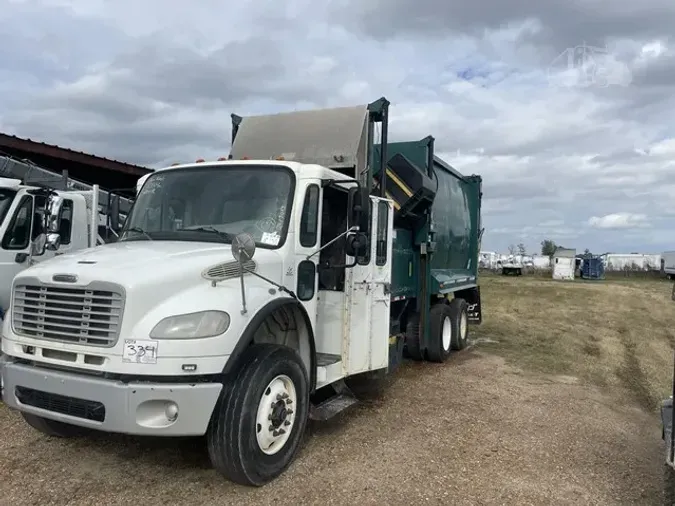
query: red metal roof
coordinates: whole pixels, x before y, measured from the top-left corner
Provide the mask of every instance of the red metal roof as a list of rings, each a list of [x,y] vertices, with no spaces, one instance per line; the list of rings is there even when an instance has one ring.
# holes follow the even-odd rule
[[[4,148],[8,150],[18,150],[26,153],[30,153],[64,161],[74,162],[80,164],[116,172],[121,172],[139,177],[153,171],[148,168],[128,163],[89,154],[58,146],[6,134],[0,133],[0,152]]]

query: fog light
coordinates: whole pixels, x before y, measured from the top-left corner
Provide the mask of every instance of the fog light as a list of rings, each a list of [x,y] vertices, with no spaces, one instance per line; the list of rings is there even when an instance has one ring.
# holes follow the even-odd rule
[[[168,420],[172,422],[176,420],[178,416],[179,410],[178,406],[175,402],[171,402],[166,405],[165,411],[165,415]]]

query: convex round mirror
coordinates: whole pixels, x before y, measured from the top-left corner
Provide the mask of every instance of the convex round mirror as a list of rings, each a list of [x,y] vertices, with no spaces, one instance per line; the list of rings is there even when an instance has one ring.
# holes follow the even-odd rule
[[[255,253],[256,247],[254,239],[250,234],[244,233],[239,233],[232,241],[232,254],[235,260],[242,263],[252,259]]]

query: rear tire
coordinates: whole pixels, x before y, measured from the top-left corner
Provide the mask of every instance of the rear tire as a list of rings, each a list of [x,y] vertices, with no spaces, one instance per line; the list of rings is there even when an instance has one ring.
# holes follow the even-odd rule
[[[430,312],[430,345],[427,349],[427,356],[430,361],[440,363],[445,362],[450,354],[455,331],[452,319],[452,313],[450,308],[447,304],[440,302],[431,307]]]
[[[405,338],[405,345],[404,349],[407,356],[413,360],[420,361],[424,358],[420,343],[420,331],[419,316],[416,312],[409,316],[406,327]]]
[[[29,425],[34,429],[50,437],[67,438],[72,438],[81,436],[87,434],[87,429],[85,428],[66,423],[45,418],[32,414],[22,412],[21,414],[25,421]]]
[[[451,301],[449,305],[451,317],[453,323],[452,346],[452,350],[463,350],[468,344],[468,306],[466,301],[461,298],[456,298]]]
[[[298,451],[306,428],[309,409],[309,384],[307,372],[299,355],[291,348],[270,344],[261,344],[249,347],[242,358],[242,365],[233,381],[225,386],[214,412],[207,433],[207,446],[212,465],[221,475],[238,484],[254,486],[261,486],[282,474],[291,463]]]

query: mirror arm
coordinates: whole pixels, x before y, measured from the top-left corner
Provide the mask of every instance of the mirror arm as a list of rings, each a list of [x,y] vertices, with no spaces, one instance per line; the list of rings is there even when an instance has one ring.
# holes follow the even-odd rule
[[[353,261],[352,262],[348,264],[336,265],[332,265],[329,267],[334,268],[340,268],[338,269],[347,268],[352,268],[356,266],[358,262],[358,257],[355,256]]]
[[[257,277],[269,283],[279,289],[279,290],[289,294],[289,295],[297,300],[297,296],[293,291],[288,289],[284,286],[275,282],[272,280],[260,274],[243,267],[243,264],[241,264],[244,271]]]
[[[359,231],[358,226],[354,226],[349,228],[344,232],[340,234],[330,241],[323,245],[317,250],[313,253],[307,256],[305,260],[310,260],[314,256],[319,253],[327,247],[337,241],[351,232],[355,232]]]

